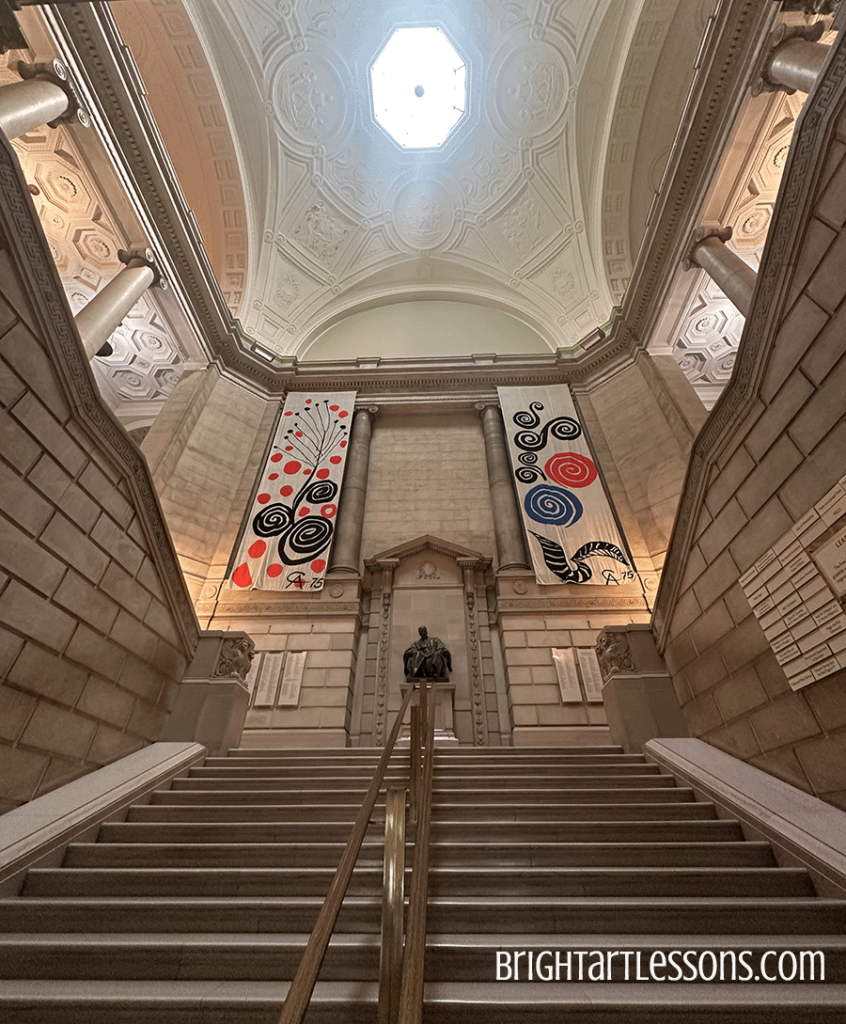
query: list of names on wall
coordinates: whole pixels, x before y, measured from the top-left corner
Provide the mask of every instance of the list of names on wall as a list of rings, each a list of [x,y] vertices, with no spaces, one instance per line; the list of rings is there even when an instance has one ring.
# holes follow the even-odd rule
[[[797,690],[846,667],[846,615],[840,600],[846,591],[846,529],[840,520],[846,517],[846,480],[845,476],[741,577],[739,581],[745,595],[793,689]]]

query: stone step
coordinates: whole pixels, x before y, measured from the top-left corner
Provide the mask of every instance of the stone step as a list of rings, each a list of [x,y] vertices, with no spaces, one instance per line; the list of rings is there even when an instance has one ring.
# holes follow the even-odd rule
[[[432,867],[483,867],[495,861],[499,867],[562,867],[762,867],[775,865],[769,844],[764,842],[692,843],[599,843],[477,842],[435,842],[431,848],[430,863]],[[337,866],[344,849],[345,843],[259,843],[244,842],[225,844],[135,844],[99,843],[73,844],[68,847],[62,866],[70,868],[113,868],[136,867],[280,868]],[[364,865],[382,865],[384,843],[375,839],[364,841],[358,863]]]
[[[656,970],[668,969],[690,978],[700,962],[705,973],[723,970],[723,980],[752,980],[760,970],[762,955],[774,951],[762,962],[766,973],[773,976],[782,953],[786,970],[793,970],[794,956],[798,978],[828,984],[846,983],[846,938],[833,936],[665,935],[660,936],[523,934],[503,935],[428,935],[425,965],[427,981],[493,981],[508,968],[514,981],[546,980],[547,972],[557,969],[562,983],[577,981],[580,967],[585,981],[590,967],[596,980],[636,984],[648,976],[650,959],[655,954]],[[166,934],[67,933],[63,935],[18,933],[0,934],[0,979],[70,979],[274,981],[289,980],[296,970],[308,939],[308,934],[178,933]],[[333,936],[319,975],[324,982],[378,977],[380,943],[378,934],[342,933]],[[678,958],[681,950],[688,954],[687,962]],[[508,959],[496,955],[501,951],[509,953]]]
[[[437,784],[462,782],[469,778],[468,784],[475,784],[480,778],[488,781],[495,780],[504,787],[518,780],[520,785],[548,778],[565,778],[598,775],[613,778],[629,775],[660,775],[659,766],[640,763],[629,764],[595,764],[540,766],[513,772],[506,767],[483,771],[483,765],[473,765],[472,770],[440,765],[434,768],[434,779]],[[352,779],[368,785],[374,773],[351,765],[323,769],[266,765],[250,765],[243,768],[239,765],[199,765],[188,771],[188,778],[261,779],[280,779],[292,785],[302,785],[307,782],[316,785],[334,785],[341,780]],[[391,780],[408,781],[408,769],[407,765],[404,770],[388,770],[386,777],[389,785]],[[670,775],[662,775],[669,783],[674,781]]]
[[[453,757],[446,752],[437,751],[435,762],[435,771],[472,767],[499,772],[526,773],[555,770],[559,767],[586,765],[643,765],[647,763],[642,754],[571,754],[563,752],[538,758],[516,755],[492,759],[485,755]],[[378,763],[378,755],[370,759],[338,756],[330,759],[290,755],[279,757],[244,756],[240,757],[206,757],[204,767],[222,768],[261,767],[306,770],[310,773],[331,774],[336,772],[340,766],[372,771]],[[391,770],[408,769],[408,753],[393,756],[388,765]]]
[[[353,822],[361,804],[350,801],[342,804],[315,803],[311,804],[291,804],[280,802],[257,804],[244,800],[242,794],[237,794],[241,799],[218,805],[208,794],[199,794],[203,799],[198,801],[193,793],[191,797],[192,803],[182,802],[177,798],[165,801],[167,790],[152,794],[154,801],[148,805],[134,805],[128,809],[127,818],[128,822],[165,821],[243,821],[246,816],[251,822],[317,823],[325,820]],[[376,805],[372,821],[384,821],[384,805]],[[249,810],[244,809],[249,802]]]
[[[436,750],[437,761],[446,760],[512,758],[516,759],[587,755],[623,754],[622,746],[608,744],[559,747],[487,747],[482,751],[475,747],[461,747]],[[339,758],[369,757],[375,761],[381,757],[382,747],[295,748],[263,748],[232,748],[227,756],[231,758],[251,757],[286,758],[310,758],[324,763]],[[403,750],[396,750],[393,756],[403,756]]]
[[[814,896],[814,889],[804,869],[744,867],[724,868],[653,867],[581,868],[495,868],[479,866],[469,870],[458,868],[433,868],[429,875],[430,896],[484,896],[490,893],[515,896],[542,895],[600,896],[653,895],[678,896]],[[33,868],[26,876],[22,895],[46,897],[103,896],[225,896],[322,895],[328,890],[334,870],[330,868],[62,868]],[[350,895],[375,895],[381,893],[382,869],[363,867],[354,870],[349,889]]]
[[[654,792],[641,795],[640,801],[629,803],[581,803],[576,800],[569,804],[503,805],[491,803],[473,805],[442,803],[437,806],[438,823],[459,824],[496,820],[504,823],[624,821],[688,821],[715,820],[716,814],[713,804],[693,801],[691,793],[680,802],[667,802],[662,792],[662,803],[649,802]],[[176,794],[166,802],[163,798],[171,795],[163,791],[152,796],[161,798],[149,805],[136,805],[128,809],[128,822],[242,822],[246,816],[253,822],[318,822],[330,818],[334,821],[342,820],[344,815],[352,823],[359,807],[351,802],[340,805],[316,804],[293,804],[270,802],[266,793],[266,803],[255,803],[242,799],[216,804],[211,793],[190,794],[191,803],[179,801],[186,793]],[[384,807],[377,805],[372,821],[384,821]],[[676,788],[673,793],[685,792]]]
[[[691,842],[703,843],[738,842],[744,838],[738,822],[720,820],[680,822],[655,821],[621,822],[614,821],[580,822],[537,821],[524,823],[491,820],[470,823],[456,822],[432,823],[431,834],[433,843],[471,842],[483,839],[488,842],[506,843],[529,836],[537,842],[618,843],[663,841],[672,843]],[[99,843],[275,843],[346,842],[351,830],[351,820],[343,821],[273,823],[249,821],[243,811],[242,820],[227,822],[190,823],[178,822],[108,823],[101,826],[97,839]],[[382,822],[371,824],[370,834],[378,835],[385,830]]]
[[[430,899],[426,920],[431,933],[488,934],[501,938],[504,930],[516,934],[567,934],[685,935],[693,922],[699,935],[819,935],[842,936],[846,931],[846,901],[801,897],[703,897],[673,896],[617,897],[553,896],[511,897],[485,895],[472,897],[438,897]],[[112,933],[241,932],[252,934],[310,932],[323,900],[323,895],[307,897],[156,897],[69,897],[0,899],[0,932],[108,932]],[[338,918],[338,932],[378,932],[382,898],[350,896],[345,900]]]
[[[628,787],[675,789],[675,780],[671,777],[642,769],[630,774],[602,774],[580,773],[575,770],[550,777],[506,780],[483,775],[434,776],[433,793],[456,790],[495,791],[499,793],[524,792],[526,788],[539,789],[572,788],[579,789]],[[328,789],[334,792],[354,790],[363,796],[369,784],[369,779],[346,775],[311,779],[304,777],[286,777],[282,775],[240,776],[210,776],[193,773],[190,777],[174,779],[171,792],[202,789],[249,790],[285,792],[324,791]],[[384,786],[408,788],[408,778],[404,777],[386,777]]]
[[[643,984],[601,983],[589,985],[547,985],[543,983],[428,982],[424,990],[423,1024],[459,1024],[506,1021],[516,1024],[605,1024],[706,1024],[743,1019],[744,1024],[842,1024],[846,986],[805,984]],[[157,981],[49,981],[39,980],[6,981],[0,991],[0,1017],[16,1024],[149,1024],[275,1024],[289,985],[285,982]],[[376,983],[318,981],[308,1013],[308,1024],[372,1024],[377,996]]]
[[[474,789],[467,790],[437,786],[432,787],[433,815],[441,813],[437,809],[443,803],[468,803],[475,805],[486,803],[497,805],[516,804],[522,806],[532,803],[570,803],[677,802],[693,801],[693,789],[666,784],[662,781],[664,776],[627,780],[588,779],[568,780],[566,786],[523,789],[512,788],[505,790],[480,786]]]
[[[639,780],[636,786],[616,785],[612,788],[601,788],[583,784],[551,789],[486,789],[467,790],[438,787],[433,788],[433,807],[438,808],[441,803],[488,803],[496,806],[513,803],[522,806],[532,803],[555,803],[692,802],[695,797],[691,788],[668,786],[655,777]],[[284,787],[265,786],[261,789],[217,788],[219,782],[207,787],[200,779],[191,784],[154,792],[151,797],[153,803],[209,803],[270,804],[277,802],[312,805],[320,804],[347,803],[360,807],[364,794],[363,790],[290,790]],[[378,800],[384,803],[384,790]]]

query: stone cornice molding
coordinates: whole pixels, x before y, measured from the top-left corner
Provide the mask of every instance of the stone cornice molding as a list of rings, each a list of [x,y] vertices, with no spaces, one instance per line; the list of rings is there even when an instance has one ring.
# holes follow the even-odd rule
[[[697,61],[697,70],[683,117],[651,215],[621,311],[639,344],[645,344],[655,324],[707,194],[749,88],[759,56],[768,43],[769,31],[778,13],[778,5],[749,0],[722,0]]]
[[[653,626],[659,651],[663,651],[668,639],[672,611],[679,596],[682,578],[693,543],[697,516],[703,502],[710,471],[718,456],[728,445],[756,401],[781,326],[798,255],[810,219],[825,163],[822,156],[830,145],[838,117],[846,106],[846,39],[841,35],[835,42],[819,84],[809,96],[797,122],[759,271],[751,309],[745,326],[732,378],[695,441],[656,601]]]
[[[645,606],[643,597],[609,597],[516,598],[499,598],[496,602],[496,612],[527,612],[596,610],[609,611],[627,611],[633,609],[644,612]]]
[[[145,532],[169,608],[179,629],[185,652],[190,660],[199,640],[199,625],[145,459],[119,423],[102,402],[50,251],[14,150],[6,138],[0,134],[0,216],[12,260],[22,278],[41,339],[48,348],[61,385],[74,413],[74,421],[90,440],[119,470],[132,496],[133,504]]]

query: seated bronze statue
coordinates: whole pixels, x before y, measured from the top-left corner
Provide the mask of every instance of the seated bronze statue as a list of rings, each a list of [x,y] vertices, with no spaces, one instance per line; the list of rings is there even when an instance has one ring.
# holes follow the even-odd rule
[[[415,678],[445,678],[452,669],[450,652],[439,638],[428,636],[428,630],[424,625],[419,628],[420,639],[412,644],[404,653],[403,658],[406,677]]]

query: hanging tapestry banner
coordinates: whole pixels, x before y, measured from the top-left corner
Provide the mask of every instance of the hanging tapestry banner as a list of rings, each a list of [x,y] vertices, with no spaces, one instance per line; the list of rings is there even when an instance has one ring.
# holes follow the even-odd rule
[[[536,579],[539,584],[569,583],[603,585],[634,582],[637,578],[623,545],[567,384],[543,387],[497,388],[506,431],[516,491],[528,535]]]
[[[316,591],[322,589],[333,535],[356,392],[288,394],[284,409],[247,523],[230,581],[230,587],[237,589]]]

